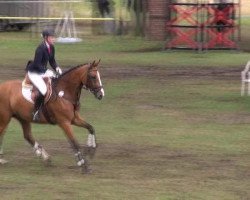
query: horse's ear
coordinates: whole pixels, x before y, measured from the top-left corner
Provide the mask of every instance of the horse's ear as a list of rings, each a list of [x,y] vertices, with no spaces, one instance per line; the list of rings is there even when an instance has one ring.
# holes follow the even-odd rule
[[[95,65],[95,60],[90,64],[90,68],[93,68]]]
[[[97,67],[99,64],[101,60],[100,58],[98,62],[97,62],[94,60],[91,64],[90,68]]]
[[[96,64],[96,66],[98,66],[101,60],[100,58],[99,60]]]

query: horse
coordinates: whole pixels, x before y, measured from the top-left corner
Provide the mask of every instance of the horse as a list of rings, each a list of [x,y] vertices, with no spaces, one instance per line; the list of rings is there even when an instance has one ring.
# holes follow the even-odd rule
[[[87,141],[87,147],[90,149],[96,149],[96,140],[94,128],[81,117],[80,112],[80,98],[82,89],[89,90],[97,99],[101,100],[104,96],[104,90],[98,69],[99,62],[95,62],[80,65],[71,68],[58,77],[52,80],[52,94],[47,103],[43,105],[42,112],[40,112],[40,117],[38,121],[33,121],[32,112],[35,105],[25,99],[22,94],[22,80],[11,80],[0,84],[0,150],[4,132],[12,117],[18,120],[22,127],[24,137],[33,148],[36,155],[40,157],[45,161],[51,161],[50,156],[45,150],[43,146],[41,145],[33,138],[31,130],[31,123],[50,124],[57,124],[65,133],[74,151],[76,157],[77,165],[82,168],[84,172],[88,172],[88,162],[81,150],[78,142],[75,138],[73,133],[72,126],[73,125],[87,129],[89,133]]]

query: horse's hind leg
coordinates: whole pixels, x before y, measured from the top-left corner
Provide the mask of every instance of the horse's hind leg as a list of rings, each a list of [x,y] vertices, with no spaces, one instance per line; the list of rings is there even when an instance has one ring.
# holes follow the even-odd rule
[[[43,160],[48,161],[50,161],[50,157],[49,155],[42,146],[37,143],[39,142],[36,142],[32,135],[31,130],[31,123],[26,121],[20,120],[19,121],[21,124],[23,131],[24,138],[28,141],[28,142],[34,149],[35,154],[38,156],[43,158]]]
[[[3,139],[5,130],[7,126],[10,121],[10,119],[9,115],[1,113],[3,114],[1,114],[0,125],[0,156],[1,156],[0,159],[0,164],[3,164],[7,162],[7,161],[2,158],[1,157],[3,157]]]
[[[0,138],[0,156],[3,155],[3,135],[1,135]]]
[[[4,164],[8,162],[8,160],[7,162],[4,158],[3,160],[3,144],[2,146],[3,139],[3,135],[1,135],[0,138],[0,164]]]
[[[2,145],[3,139],[3,135],[1,135],[0,138],[0,164],[4,164],[8,162],[8,161],[3,158],[3,143]]]
[[[0,153],[2,156],[3,152],[3,139],[5,130],[10,120],[10,118],[7,120],[3,120],[4,117],[3,116],[1,121],[0,119]]]

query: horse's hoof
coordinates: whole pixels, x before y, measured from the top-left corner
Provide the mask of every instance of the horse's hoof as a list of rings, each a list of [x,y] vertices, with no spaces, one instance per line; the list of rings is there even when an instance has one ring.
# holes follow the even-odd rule
[[[83,150],[83,154],[86,156],[89,156],[91,159],[94,158],[94,157],[96,153],[96,148],[92,147],[87,147],[89,146],[85,147]]]
[[[90,174],[92,171],[90,167],[89,168],[89,164],[87,160],[85,160],[85,162],[81,167],[83,175],[84,174]]]
[[[89,156],[91,159],[95,157],[96,152],[96,148],[90,147],[89,150]]]
[[[91,169],[87,166],[83,166],[82,169],[82,174],[91,174],[92,173],[92,169]]]
[[[45,166],[51,167],[49,166],[52,166],[52,161],[50,157],[48,158],[44,160],[43,159]]]

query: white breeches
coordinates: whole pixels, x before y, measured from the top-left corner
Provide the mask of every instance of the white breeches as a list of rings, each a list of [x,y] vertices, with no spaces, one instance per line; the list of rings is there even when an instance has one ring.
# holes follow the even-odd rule
[[[46,92],[47,92],[47,88],[45,83],[43,79],[44,74],[39,74],[31,72],[28,72],[28,76],[31,81],[38,89],[43,96],[45,96]]]

